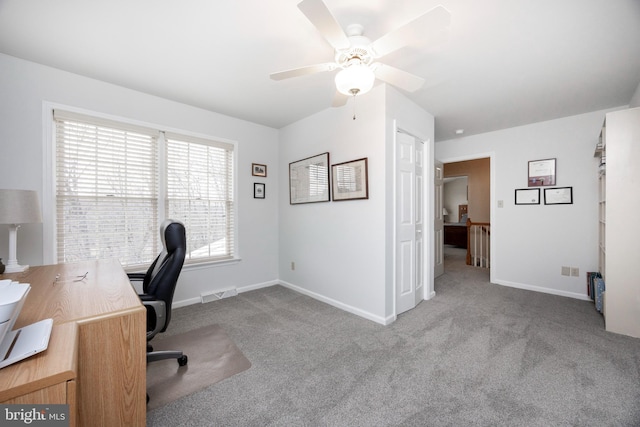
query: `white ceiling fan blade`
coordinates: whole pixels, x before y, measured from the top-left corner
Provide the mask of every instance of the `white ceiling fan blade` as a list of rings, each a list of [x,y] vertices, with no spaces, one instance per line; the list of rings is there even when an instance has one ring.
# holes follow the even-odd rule
[[[378,63],[372,65],[373,70],[376,77],[381,80],[392,85],[409,92],[413,92],[419,89],[424,84],[425,80],[418,76],[384,64]]]
[[[450,24],[451,16],[448,10],[441,6],[436,7],[418,17],[401,27],[391,32],[371,43],[370,47],[374,53],[374,57],[379,58],[407,45],[416,43],[436,34],[447,28]]]
[[[318,30],[335,50],[345,49],[350,46],[350,42],[342,28],[333,16],[322,0],[304,0],[298,4],[298,7],[307,18]]]
[[[335,70],[338,66],[334,63],[325,63],[323,64],[319,64],[302,67],[294,69],[277,72],[270,74],[270,78],[273,80],[281,80],[289,78],[312,74],[322,72]]]
[[[346,105],[346,104],[348,100],[348,96],[336,91],[332,103],[332,107],[340,107]]]

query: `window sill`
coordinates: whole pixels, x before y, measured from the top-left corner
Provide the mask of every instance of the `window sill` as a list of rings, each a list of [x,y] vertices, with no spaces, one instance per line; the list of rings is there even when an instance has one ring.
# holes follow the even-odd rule
[[[185,270],[189,271],[190,270],[197,270],[206,268],[219,267],[236,264],[241,262],[241,258],[230,258],[232,259],[218,260],[197,261],[189,262],[185,262],[183,267],[183,271]]]
[[[195,262],[185,262],[182,269],[184,271],[188,271],[219,267],[236,264],[241,262],[241,258],[231,258],[233,259],[217,260],[210,260]],[[124,269],[126,273],[144,273],[148,270],[149,266],[137,266]]]

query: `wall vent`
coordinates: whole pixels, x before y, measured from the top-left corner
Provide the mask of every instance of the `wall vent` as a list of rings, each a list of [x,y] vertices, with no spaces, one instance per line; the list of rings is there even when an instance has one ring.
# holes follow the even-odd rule
[[[221,290],[210,292],[205,292],[201,293],[201,300],[202,304],[230,297],[237,296],[238,293],[236,287],[232,287]]]

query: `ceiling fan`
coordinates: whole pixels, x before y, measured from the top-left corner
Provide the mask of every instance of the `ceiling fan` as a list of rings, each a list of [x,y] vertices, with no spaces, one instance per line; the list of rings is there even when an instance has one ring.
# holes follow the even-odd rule
[[[274,80],[279,80],[333,70],[340,69],[335,78],[336,87],[338,92],[332,106],[340,106],[345,104],[348,96],[362,95],[371,89],[376,78],[409,92],[415,91],[423,85],[424,79],[418,76],[376,61],[378,59],[411,43],[425,34],[429,35],[443,30],[450,24],[450,14],[443,6],[438,6],[418,16],[406,24],[372,42],[363,35],[363,25],[352,24],[347,27],[345,32],[326,6],[322,0],[304,0],[297,5],[301,11],[335,50],[334,61],[273,73],[269,76]]]

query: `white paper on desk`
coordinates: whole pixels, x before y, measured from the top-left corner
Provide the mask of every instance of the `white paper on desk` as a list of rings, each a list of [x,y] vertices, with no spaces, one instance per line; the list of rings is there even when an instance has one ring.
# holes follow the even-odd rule
[[[18,329],[12,330],[26,300],[31,287],[28,283],[11,282],[1,281],[0,287],[0,369],[47,349],[53,323],[53,319],[46,319]]]
[[[0,368],[5,367],[41,352],[47,349],[51,333],[53,323],[53,319],[48,318],[8,333],[0,344]]]
[[[30,284],[24,283],[12,282],[7,285],[5,283],[0,289],[0,343],[3,341],[6,334],[11,331],[19,315],[23,305],[31,288]],[[0,354],[0,360],[5,356]]]

